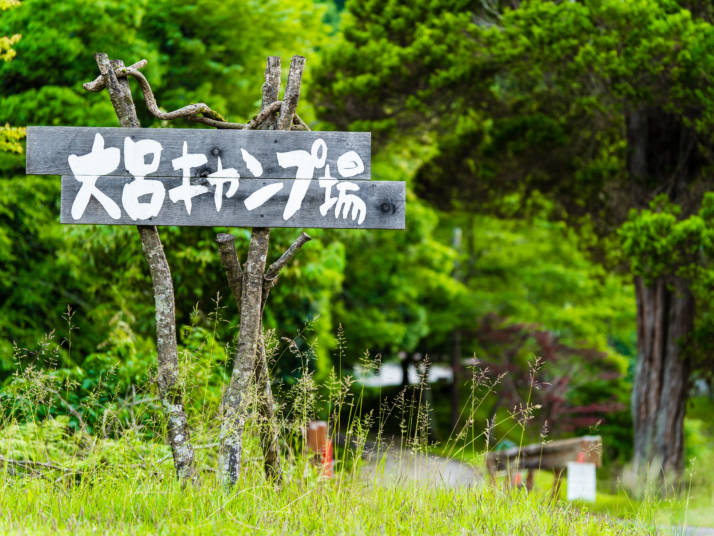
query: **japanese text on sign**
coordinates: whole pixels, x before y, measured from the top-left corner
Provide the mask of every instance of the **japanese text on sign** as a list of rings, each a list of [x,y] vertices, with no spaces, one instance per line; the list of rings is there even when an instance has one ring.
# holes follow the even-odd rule
[[[295,168],[295,178],[304,180],[295,181],[283,211],[283,219],[288,220],[299,210],[316,170],[324,170],[318,185],[324,189],[324,202],[319,208],[321,215],[326,216],[333,208],[335,217],[350,218],[360,224],[364,222],[367,209],[363,200],[352,193],[360,190],[355,182],[338,180],[331,175],[330,166],[325,164],[328,149],[325,141],[319,138],[312,143],[311,151],[299,150],[275,153],[281,168]],[[143,220],[158,216],[164,201],[166,190],[163,182],[145,178],[158,170],[163,148],[158,141],[147,139],[135,141],[125,136],[123,148],[124,166],[135,179],[123,187],[121,202],[125,211],[132,220]],[[113,219],[119,219],[121,215],[120,207],[97,187],[97,178],[113,173],[120,166],[120,149],[115,147],[105,147],[103,135],[96,133],[91,152],[81,156],[70,154],[67,160],[74,176],[82,185],[71,207],[72,217],[77,220],[81,218],[91,198],[95,198]],[[194,197],[210,192],[207,186],[191,183],[191,169],[207,164],[208,158],[205,154],[189,152],[188,142],[184,140],[182,154],[171,160],[173,169],[182,171],[182,183],[168,191],[170,202],[183,203],[190,216]],[[217,156],[216,171],[207,175],[208,184],[212,186],[216,211],[221,211],[223,197],[230,198],[239,190],[240,173],[233,167],[224,168],[220,156]],[[342,179],[354,176],[364,171],[364,163],[355,151],[347,151],[337,159],[337,172]],[[249,212],[268,202],[283,187],[283,183],[274,183],[262,187],[245,199],[244,205]],[[241,147],[243,162],[253,177],[261,177],[263,170],[261,162]],[[333,196],[333,186],[337,192]],[[147,195],[149,200],[142,201]]]
[[[245,227],[299,227],[404,229],[406,183],[395,181],[371,181],[371,134],[362,132],[320,132],[84,127],[31,127],[27,131],[27,173],[62,175],[60,220],[64,223],[129,225],[134,224]]]

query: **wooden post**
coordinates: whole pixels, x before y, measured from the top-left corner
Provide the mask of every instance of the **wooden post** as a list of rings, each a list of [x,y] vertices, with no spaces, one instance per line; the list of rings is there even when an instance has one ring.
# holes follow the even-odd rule
[[[156,333],[158,362],[158,389],[167,425],[168,441],[171,447],[176,473],[180,479],[195,479],[195,459],[182,398],[181,387],[178,380],[179,374],[175,317],[174,294],[170,268],[166,259],[158,231],[155,226],[137,226],[143,249],[151,274],[155,304]],[[115,71],[125,67],[122,60],[109,60],[107,54],[97,53],[95,57],[119,121],[121,127],[140,127],[127,78],[118,78]]]
[[[246,396],[257,366],[259,388],[262,392],[258,402],[261,412],[268,422],[262,437],[266,471],[269,477],[280,480],[280,469],[277,448],[277,437],[273,422],[273,405],[262,332],[262,314],[264,302],[265,269],[268,251],[270,228],[253,228],[241,285],[239,337],[231,379],[222,399],[222,425],[220,455],[221,472],[225,482],[230,486],[234,485],[240,472],[242,452],[242,435],[244,430],[248,403]],[[268,128],[274,124],[276,129],[290,130],[300,94],[300,87],[305,58],[296,55],[291,62],[285,93],[277,121],[273,124],[273,118],[266,121]],[[280,57],[269,57],[266,66],[262,105],[263,111],[277,100],[280,87]]]
[[[267,360],[262,324],[262,316],[267,296],[265,289],[265,275],[264,266],[261,275],[260,303],[257,353],[254,359],[254,367],[258,389],[258,406],[259,414],[262,420],[260,424],[260,435],[261,445],[264,457],[264,469],[267,477],[277,483],[282,481],[282,469],[279,456],[278,444],[279,438],[278,429],[274,413],[274,401]],[[264,110],[278,100],[281,82],[281,58],[277,56],[272,56],[267,58],[265,73],[265,80],[262,90],[262,98],[261,109]],[[259,128],[267,130],[274,130],[278,124],[274,113]],[[264,229],[267,235],[266,240],[265,258],[267,259],[268,242],[270,229]]]
[[[328,435],[328,427],[326,421],[313,421],[308,423],[306,433],[306,444],[309,450],[314,453],[316,459],[320,465],[323,477],[330,478],[333,476],[333,445],[331,440]]]

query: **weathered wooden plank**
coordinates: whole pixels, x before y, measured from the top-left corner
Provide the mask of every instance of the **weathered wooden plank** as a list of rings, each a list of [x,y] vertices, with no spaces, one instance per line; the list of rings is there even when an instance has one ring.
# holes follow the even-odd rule
[[[142,175],[169,177],[180,177],[184,174],[183,165],[189,164],[187,173],[191,177],[231,177],[238,173],[241,177],[262,178],[321,178],[329,165],[330,175],[338,179],[367,180],[371,178],[371,134],[367,132],[266,131],[250,130],[106,128],[98,127],[52,127],[32,126],[27,128],[27,147],[26,166],[28,174],[129,176]],[[70,159],[70,155],[83,156],[92,152],[97,156],[81,159]],[[159,144],[145,143],[136,145],[142,140],[153,140]],[[154,155],[160,148],[159,161],[154,161]],[[101,137],[101,145],[96,145],[98,133]],[[190,155],[181,160],[183,154]]]
[[[405,229],[405,183],[398,181],[339,181],[279,179],[239,179],[237,187],[229,182],[211,184],[209,179],[195,179],[188,186],[179,178],[149,178],[142,180],[118,177],[100,177],[90,189],[92,179],[63,176],[61,192],[61,222],[81,224],[154,225],[254,227],[341,228]],[[292,202],[293,210],[285,211],[297,193],[305,191],[301,203]],[[195,194],[189,200],[181,194]],[[138,218],[132,219],[130,212]]]
[[[533,444],[522,447],[513,447],[499,451],[490,451],[486,458],[486,465],[490,472],[501,471],[509,468],[513,470],[528,469],[561,470],[567,468],[567,463],[576,461],[593,463],[600,468],[602,461],[602,440],[600,436],[584,436],[553,441],[546,443]]]

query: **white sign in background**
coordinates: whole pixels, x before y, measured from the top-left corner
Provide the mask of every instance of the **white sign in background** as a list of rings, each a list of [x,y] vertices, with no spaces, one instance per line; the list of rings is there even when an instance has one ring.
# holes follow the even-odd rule
[[[569,501],[578,500],[593,502],[596,500],[596,466],[592,463],[568,462],[567,467],[567,498]]]

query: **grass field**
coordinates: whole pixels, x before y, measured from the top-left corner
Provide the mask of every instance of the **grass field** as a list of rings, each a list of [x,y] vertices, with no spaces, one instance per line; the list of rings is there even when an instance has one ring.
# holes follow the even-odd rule
[[[497,487],[478,490],[440,488],[414,485],[389,486],[363,481],[350,475],[327,481],[295,465],[284,486],[277,488],[265,482],[257,468],[251,469],[235,490],[226,490],[210,476],[198,487],[182,487],[175,481],[167,463],[166,470],[156,473],[108,468],[97,471],[72,482],[12,476],[5,470],[0,491],[0,534],[386,534],[458,534],[567,535],[654,534],[650,520],[643,514],[625,522],[593,514],[576,506],[551,505],[536,494],[506,493]]]
[[[264,480],[257,444],[248,442],[243,477],[235,489],[227,489],[215,478],[215,447],[198,450],[201,484],[181,486],[175,479],[167,447],[128,434],[119,439],[102,439],[71,432],[66,417],[35,423],[6,426],[0,442],[0,534],[410,534],[569,535],[654,534],[652,504],[640,505],[623,521],[605,513],[594,513],[589,507],[559,502],[553,505],[545,493],[506,492],[501,485],[454,489],[409,483],[387,483],[363,478],[357,458],[338,464],[334,479],[324,479],[300,453],[286,459],[284,484],[278,487]]]
[[[599,481],[598,500],[592,505],[550,499],[552,475],[538,472],[534,493],[507,489],[498,482],[466,488],[452,488],[365,476],[360,455],[371,426],[380,430],[379,420],[375,426],[370,414],[361,415],[361,396],[350,398],[348,382],[329,402],[335,423],[345,412],[349,415],[342,428],[350,430],[357,444],[337,453],[335,477],[329,480],[321,477],[306,455],[301,434],[316,394],[307,374],[294,391],[292,411],[281,427],[284,477],[281,487],[264,479],[257,429],[251,420],[245,434],[244,464],[241,479],[231,490],[218,480],[216,455],[218,431],[214,408],[204,402],[192,422],[201,482],[182,485],[176,481],[158,409],[150,405],[122,420],[107,408],[92,432],[72,421],[68,415],[40,416],[44,407],[37,402],[53,386],[41,378],[20,384],[21,389],[11,392],[12,409],[0,424],[0,534],[325,534],[358,534],[609,535],[670,534],[677,525],[713,526],[714,486],[708,468],[714,467],[708,444],[699,450],[710,457],[692,466],[698,469],[687,476],[687,489],[670,499],[634,499],[616,482]],[[432,447],[420,424],[428,422],[418,405],[406,412],[409,434],[399,445],[422,453],[433,452],[461,458],[474,451],[466,461],[483,469],[483,456],[471,448],[461,449],[454,441]]]

